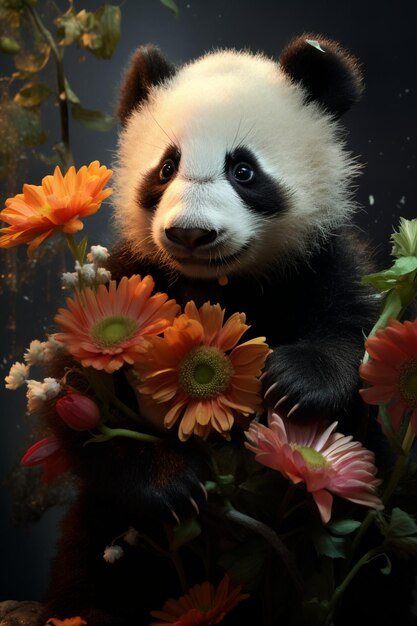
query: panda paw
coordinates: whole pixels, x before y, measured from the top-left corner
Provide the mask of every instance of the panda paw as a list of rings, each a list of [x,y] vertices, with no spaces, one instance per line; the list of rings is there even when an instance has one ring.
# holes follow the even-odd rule
[[[144,509],[149,511],[157,519],[162,519],[179,524],[193,515],[198,514],[207,501],[207,492],[203,484],[208,475],[208,465],[204,450],[192,442],[182,443],[180,448],[171,444],[170,446],[162,444],[155,452],[152,461],[153,470],[149,473],[146,486],[143,493],[144,503]]]
[[[344,362],[338,361],[330,351],[318,349],[311,345],[296,344],[298,345],[282,346],[274,350],[267,359],[265,371],[262,377],[264,399],[266,407],[275,409],[284,417],[303,420],[310,419],[336,419],[340,418],[354,398],[357,390],[357,374],[354,369]]]

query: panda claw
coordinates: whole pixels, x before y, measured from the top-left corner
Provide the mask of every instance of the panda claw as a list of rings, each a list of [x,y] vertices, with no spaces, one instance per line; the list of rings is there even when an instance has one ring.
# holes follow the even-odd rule
[[[264,395],[264,399],[266,399],[270,392],[274,390],[274,389],[278,384],[278,382],[275,382],[268,388]]]
[[[179,526],[181,524],[180,520],[178,516],[174,510],[175,509],[170,508],[170,511],[172,515]]]
[[[298,410],[300,406],[300,403],[297,403],[291,408],[287,415],[287,419],[288,418]]]
[[[204,494],[205,500],[208,501],[208,494],[206,489],[203,483],[201,482],[199,482],[200,487]]]
[[[200,512],[199,508],[198,506],[194,499],[190,497],[189,499],[193,507],[199,516]]]
[[[282,404],[288,399],[288,395],[284,395],[274,406],[274,408],[277,408]]]

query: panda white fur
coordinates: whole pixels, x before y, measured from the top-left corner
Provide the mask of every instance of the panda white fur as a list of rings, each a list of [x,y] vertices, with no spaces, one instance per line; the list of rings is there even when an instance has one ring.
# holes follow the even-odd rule
[[[277,61],[245,51],[219,50],[177,69],[168,62],[156,46],[140,47],[132,58],[122,84],[119,111],[122,127],[115,173],[115,225],[117,235],[109,266],[115,279],[135,273],[154,276],[157,291],[166,292],[183,306],[187,301],[220,303],[227,313],[245,312],[253,336],[265,336],[272,349],[263,378],[266,403],[293,419],[338,419],[340,430],[353,433],[362,407],[358,392],[358,368],[363,352],[363,335],[368,332],[376,315],[375,307],[360,278],[367,269],[367,257],[353,233],[352,182],[358,172],[357,162],[346,149],[339,117],[360,97],[363,87],[359,63],[335,42],[307,33],[291,42]],[[205,502],[201,483],[207,476],[207,467],[197,439],[179,444],[174,433],[169,432],[163,444],[154,447],[129,440],[112,440],[112,464],[107,446],[80,446],[81,434],[64,428],[52,414],[49,423],[72,459],[79,481],[79,497],[63,523],[63,531],[51,577],[45,616],[81,615],[92,626],[129,626],[149,623],[149,611],[162,606],[168,595],[181,596],[164,558],[142,549],[139,561],[127,556],[110,567],[101,558],[103,546],[132,525],[162,544],[164,540],[163,524],[175,514],[184,518]],[[258,606],[251,617],[249,604],[223,623],[241,623],[242,615],[261,624]],[[353,602],[338,615],[337,626],[350,622],[359,609]]]

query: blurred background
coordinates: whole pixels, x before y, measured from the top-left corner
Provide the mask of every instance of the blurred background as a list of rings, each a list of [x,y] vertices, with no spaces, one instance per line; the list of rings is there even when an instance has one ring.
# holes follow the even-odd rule
[[[382,0],[378,4],[354,0],[335,2],[324,0],[177,0],[178,15],[158,0],[124,0],[121,6],[121,38],[110,60],[98,58],[76,44],[67,47],[64,60],[66,73],[72,89],[86,109],[99,110],[110,116],[114,111],[122,73],[130,56],[137,46],[149,43],[156,43],[173,63],[181,64],[215,48],[231,47],[262,51],[277,58],[284,46],[295,36],[304,32],[320,34],[338,40],[362,61],[367,89],[361,101],[344,118],[349,149],[359,157],[364,170],[357,182],[356,198],[359,204],[355,222],[370,246],[376,267],[381,269],[391,264],[389,239],[401,216],[411,219],[417,216],[416,84],[415,21],[411,3]],[[31,418],[25,414],[25,390],[8,391],[0,384],[0,546],[0,600],[41,600],[44,592],[63,506],[60,494],[46,492],[39,487],[39,480],[35,474],[30,479],[18,469],[19,460],[30,443]],[[64,302],[58,275],[65,265],[65,253],[48,244],[34,262],[28,262],[25,249],[0,252],[0,379],[4,378],[14,361],[21,360],[25,349],[33,338],[43,340],[57,306]],[[20,192],[23,182],[39,184],[43,176],[52,172],[53,162],[46,162],[59,138],[59,116],[51,96],[42,106],[40,121],[45,143],[22,153],[18,161],[4,171],[0,181],[1,209],[6,198]],[[111,168],[117,140],[117,123],[104,133],[95,130],[70,119],[70,135],[76,167],[97,160]],[[22,86],[7,79],[13,71],[13,55],[0,53],[0,156],[4,156],[13,139],[6,117],[7,98]],[[109,204],[84,222],[92,243],[112,244]],[[38,0],[37,10],[53,33],[53,20],[70,6],[61,0],[52,3]],[[7,32],[8,9],[25,0],[0,0],[0,26]],[[101,6],[101,0],[74,0],[74,10],[96,11]],[[45,82],[54,83],[54,66],[49,62],[43,71]],[[101,117],[102,126],[111,126],[108,117]]]

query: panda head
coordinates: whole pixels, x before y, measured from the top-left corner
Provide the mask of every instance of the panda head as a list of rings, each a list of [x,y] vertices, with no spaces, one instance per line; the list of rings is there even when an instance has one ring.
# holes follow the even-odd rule
[[[178,69],[165,60],[158,48],[151,46],[139,48],[133,57],[124,79],[119,105],[119,115],[122,125],[115,174],[115,222],[132,256],[164,264],[186,276],[205,279],[234,274],[266,272],[305,257],[333,230],[348,220],[353,209],[350,186],[358,167],[345,148],[338,117],[361,96],[362,78],[357,62],[334,42],[306,34],[290,42],[277,63],[260,54],[229,50],[216,51]]]

